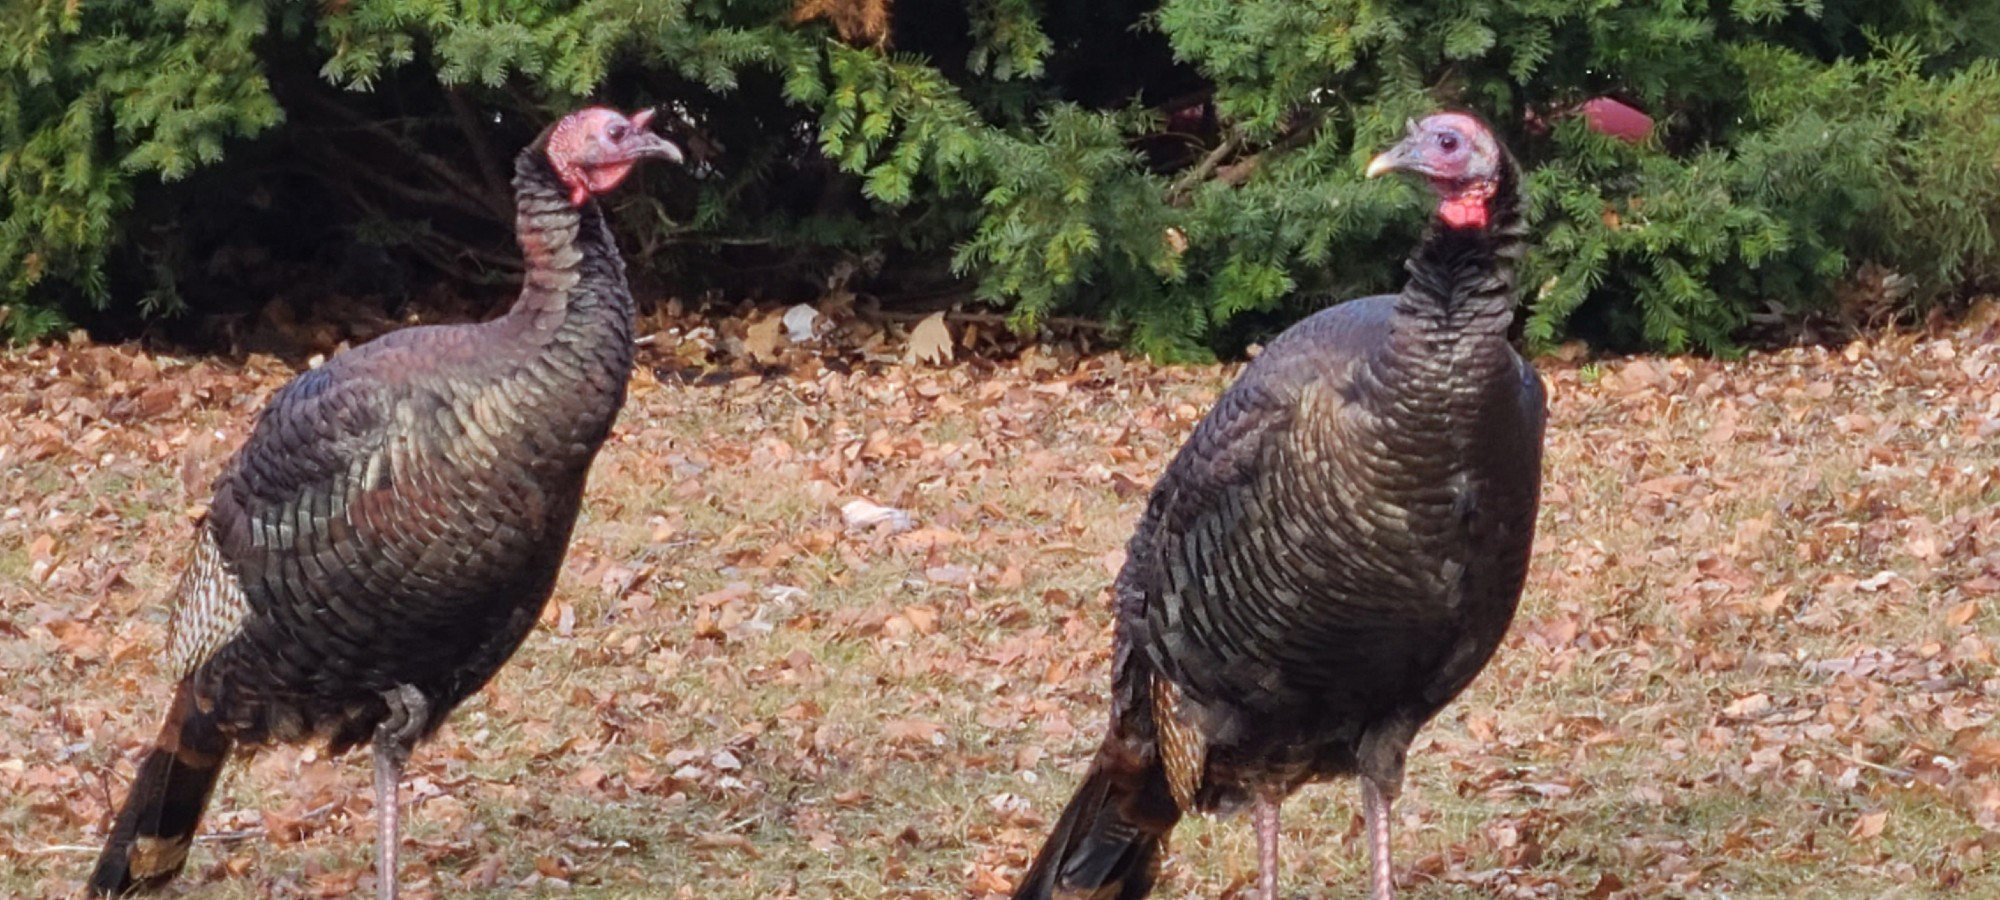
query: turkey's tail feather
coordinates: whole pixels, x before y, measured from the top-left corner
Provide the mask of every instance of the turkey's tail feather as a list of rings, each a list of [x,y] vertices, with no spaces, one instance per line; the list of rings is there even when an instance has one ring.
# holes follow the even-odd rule
[[[93,896],[114,896],[155,889],[170,881],[182,868],[211,793],[227,759],[232,741],[221,732],[214,717],[196,707],[188,681],[179,686],[166,720],[154,744],[143,759],[126,800],[114,822],[87,887]]]
[[[1137,900],[1149,894],[1158,876],[1169,833],[1182,814],[1169,789],[1165,769],[1157,759],[1140,762],[1107,750],[1099,756],[1065,809],[1013,895],[1014,900]]]

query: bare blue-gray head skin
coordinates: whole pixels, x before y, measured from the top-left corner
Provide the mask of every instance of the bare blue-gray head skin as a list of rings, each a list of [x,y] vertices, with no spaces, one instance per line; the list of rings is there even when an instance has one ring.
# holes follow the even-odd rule
[[[1424,177],[1440,198],[1438,218],[1453,228],[1484,228],[1490,221],[1488,202],[1492,197],[1504,166],[1502,150],[1488,127],[1476,117],[1463,112],[1438,113],[1408,124],[1405,136],[1398,144],[1372,159],[1365,172],[1370,179],[1392,171],[1408,172]]]

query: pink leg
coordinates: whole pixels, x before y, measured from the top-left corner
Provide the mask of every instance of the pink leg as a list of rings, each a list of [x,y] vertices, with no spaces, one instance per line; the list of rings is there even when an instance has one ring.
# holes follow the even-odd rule
[[[394,758],[397,754],[378,752],[374,754],[375,768],[376,807],[378,814],[378,844],[377,848],[378,896],[381,900],[395,900],[397,893],[398,852],[399,846],[399,785],[403,760]]]
[[[1277,900],[1278,851],[1279,835],[1279,814],[1282,798],[1259,790],[1256,795],[1253,811],[1259,851],[1259,872],[1257,896],[1261,900]]]
[[[427,698],[413,686],[405,684],[382,694],[389,710],[389,716],[377,726],[372,750],[378,821],[377,867],[379,900],[395,900],[398,890],[399,812],[399,783],[406,763],[428,717],[430,706]]]
[[[396,849],[401,843],[396,832],[396,807],[402,775],[402,760],[396,760],[393,754],[374,754],[376,761],[376,895],[385,900],[396,900]]]
[[[1370,865],[1370,900],[1391,900],[1394,892],[1393,865],[1391,855],[1391,832],[1390,811],[1392,801],[1386,797],[1373,780],[1363,777],[1361,781]]]

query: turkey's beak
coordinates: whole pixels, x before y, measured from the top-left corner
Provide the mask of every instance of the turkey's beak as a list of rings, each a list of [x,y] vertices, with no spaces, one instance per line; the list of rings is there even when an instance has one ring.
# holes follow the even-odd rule
[[[671,142],[647,131],[632,140],[629,152],[629,159],[663,159],[677,164],[684,163],[684,156],[681,150]]]
[[[1374,157],[1365,169],[1365,177],[1372,179],[1392,171],[1409,167],[1409,162],[1406,158],[1408,152],[1405,144],[1400,143],[1394,147]]]
[[[628,158],[633,160],[646,159],[664,159],[677,164],[684,163],[684,156],[679,148],[671,142],[650,131],[650,125],[657,112],[656,108],[646,108],[635,112],[629,119],[636,132],[631,139],[631,145],[627,150]]]
[[[1405,137],[1390,149],[1374,157],[1365,169],[1365,177],[1371,179],[1399,169],[1420,169],[1417,164],[1422,160],[1415,155],[1414,145],[1419,129],[1414,119],[1406,121]]]

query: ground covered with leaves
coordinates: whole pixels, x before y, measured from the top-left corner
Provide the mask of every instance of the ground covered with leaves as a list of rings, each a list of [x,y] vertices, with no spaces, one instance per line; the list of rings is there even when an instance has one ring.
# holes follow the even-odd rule
[[[411,763],[403,879],[418,896],[570,889],[588,895],[704,898],[991,897],[1006,891],[1079,777],[1104,723],[1110,626],[1106,587],[1150,483],[1235,369],[1181,368],[1033,350],[1006,361],[921,365],[883,348],[793,362],[749,377],[684,377],[743,340],[668,328],[648,348],[627,409],[594,474],[577,540],[543,628]],[[1522,611],[1492,668],[1418,738],[1398,815],[1400,884],[1412,897],[2000,896],[2000,675],[1993,658],[2000,607],[2000,328],[1978,316],[1948,331],[1710,360],[1541,361],[1553,394],[1542,527]],[[131,348],[64,344],[0,354],[0,792],[0,895],[49,897],[74,891],[166,701],[164,596],[180,565],[207,481],[290,368],[264,357],[242,362],[151,355]],[[337,895],[372,888],[372,796],[365,753],[335,760],[290,747],[264,753],[225,777],[184,881],[189,896]],[[1358,894],[1365,875],[1356,789],[1344,783],[1306,789],[1286,806],[1284,886],[1309,896]],[[1248,823],[1191,821],[1177,833],[1161,896],[1239,896],[1256,868]]]

